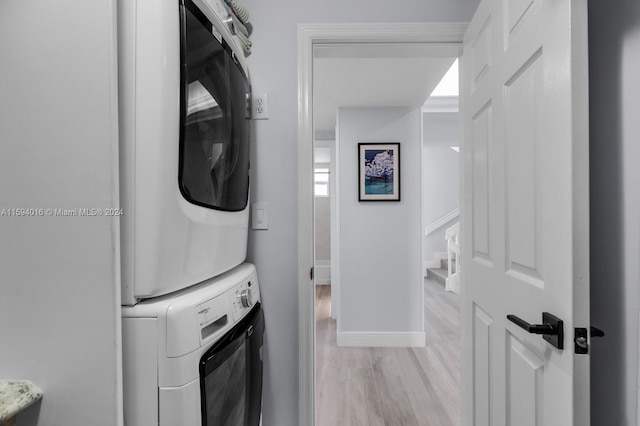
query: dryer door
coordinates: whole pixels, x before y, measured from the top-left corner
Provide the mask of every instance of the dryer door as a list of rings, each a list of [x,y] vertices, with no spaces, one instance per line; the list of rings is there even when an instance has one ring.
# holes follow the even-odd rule
[[[182,64],[180,157],[179,182],[182,195],[190,202],[204,207],[226,211],[243,211],[248,203],[249,183],[249,112],[250,90],[247,77],[235,59],[233,51],[226,41],[217,37],[213,25],[193,3],[185,0],[182,10],[183,18]]]

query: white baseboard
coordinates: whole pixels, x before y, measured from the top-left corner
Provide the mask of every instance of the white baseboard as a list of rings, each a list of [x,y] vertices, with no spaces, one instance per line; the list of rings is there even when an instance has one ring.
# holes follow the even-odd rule
[[[314,280],[316,285],[326,285],[331,284],[331,264],[330,260],[316,260],[314,268]]]
[[[337,346],[342,347],[424,347],[426,337],[424,332],[337,332]]]

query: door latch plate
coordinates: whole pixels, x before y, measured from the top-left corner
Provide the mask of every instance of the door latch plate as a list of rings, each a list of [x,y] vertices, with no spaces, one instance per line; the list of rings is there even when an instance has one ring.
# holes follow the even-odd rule
[[[574,336],[575,350],[574,348],[576,354],[588,354],[589,350],[588,337],[588,333],[586,328],[575,328],[575,338]]]
[[[596,337],[602,337],[606,334],[603,331],[595,327],[591,326],[589,329],[576,327],[575,330],[575,335],[574,339],[575,347],[574,349],[576,354],[580,354],[584,355],[589,353],[589,337],[593,338]]]

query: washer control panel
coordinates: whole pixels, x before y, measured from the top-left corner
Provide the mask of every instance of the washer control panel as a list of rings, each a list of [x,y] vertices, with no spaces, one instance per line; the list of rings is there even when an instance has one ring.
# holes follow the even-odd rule
[[[248,308],[253,307],[252,292],[251,288],[249,288],[241,291],[240,296],[241,303],[243,307]]]
[[[253,284],[251,280],[245,282],[238,285],[233,289],[229,293],[232,305],[234,321],[237,321],[243,317],[254,305],[258,300],[256,296],[257,288]]]

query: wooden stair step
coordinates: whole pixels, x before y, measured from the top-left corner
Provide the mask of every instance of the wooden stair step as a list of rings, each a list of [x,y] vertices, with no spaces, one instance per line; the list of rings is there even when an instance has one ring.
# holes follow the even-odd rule
[[[448,270],[443,268],[428,268],[427,271],[427,278],[431,278],[440,283],[444,285],[446,281],[446,279],[448,275]]]

